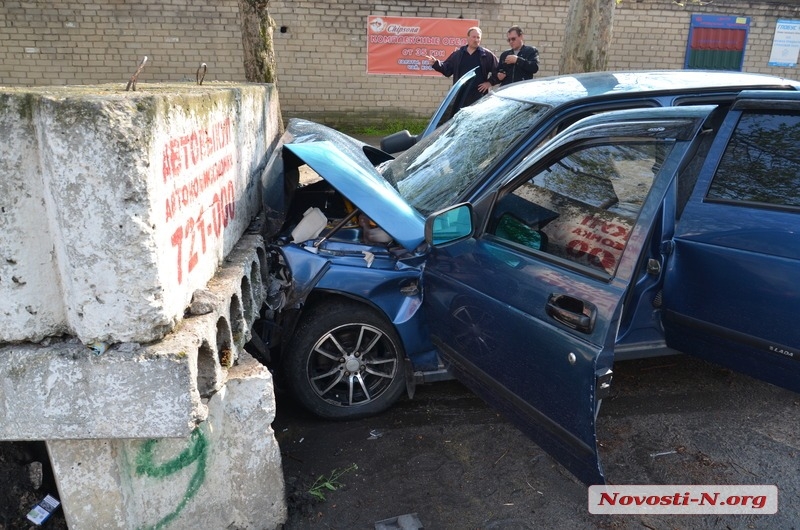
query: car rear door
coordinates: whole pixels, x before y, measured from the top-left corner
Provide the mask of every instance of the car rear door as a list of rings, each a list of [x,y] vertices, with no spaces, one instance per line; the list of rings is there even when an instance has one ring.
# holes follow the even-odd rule
[[[677,222],[674,237],[665,247],[670,249],[663,295],[665,332],[668,345],[795,391],[800,391],[800,240],[800,92],[742,92],[730,111],[708,154],[691,195]]]
[[[624,298],[642,265],[640,258],[676,170],[712,107],[686,107],[615,112],[594,116],[572,126],[523,161],[490,197],[476,203],[471,224],[476,231],[468,237],[460,237],[458,228],[464,224],[470,204],[432,215],[426,223],[426,239],[434,246],[423,274],[425,308],[435,344],[454,375],[518,424],[532,439],[586,484],[599,484],[605,481],[597,452],[595,420],[599,400],[610,384],[613,350]]]

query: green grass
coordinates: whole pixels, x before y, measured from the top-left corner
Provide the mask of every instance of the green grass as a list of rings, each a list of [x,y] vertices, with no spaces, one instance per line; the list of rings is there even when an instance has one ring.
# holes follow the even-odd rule
[[[350,471],[357,470],[358,466],[354,463],[350,467],[339,470],[340,469],[333,469],[328,476],[323,475],[319,476],[308,491],[311,495],[321,501],[326,501],[325,491],[335,491],[344,485],[338,479],[343,475]]]
[[[415,119],[414,118],[399,120],[387,120],[378,125],[373,124],[365,125],[343,126],[340,130],[346,134],[353,135],[380,136],[384,136],[406,129],[412,134],[418,134],[422,132],[427,125],[429,119]]]

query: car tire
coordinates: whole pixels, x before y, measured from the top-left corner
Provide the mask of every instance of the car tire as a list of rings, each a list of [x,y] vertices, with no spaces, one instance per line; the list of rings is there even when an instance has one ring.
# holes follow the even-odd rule
[[[306,408],[317,416],[328,419],[354,419],[370,416],[383,411],[396,402],[405,388],[404,361],[405,356],[399,337],[391,324],[378,312],[360,304],[348,302],[319,304],[304,315],[288,348],[288,355],[283,362],[284,376],[293,395]]]

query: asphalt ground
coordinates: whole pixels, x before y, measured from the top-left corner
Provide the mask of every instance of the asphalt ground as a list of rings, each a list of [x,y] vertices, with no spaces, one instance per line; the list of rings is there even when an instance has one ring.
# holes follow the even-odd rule
[[[286,529],[363,529],[382,528],[471,529],[582,528],[623,529],[800,529],[800,399],[799,395],[684,355],[616,363],[612,396],[603,403],[598,419],[598,441],[608,483],[620,485],[777,485],[779,510],[773,515],[591,515],[588,510],[587,488],[496,412],[455,381],[420,386],[413,400],[404,399],[387,412],[369,419],[341,422],[321,421],[309,415],[282,393],[278,395],[278,411],[274,426],[281,449],[290,507]]]

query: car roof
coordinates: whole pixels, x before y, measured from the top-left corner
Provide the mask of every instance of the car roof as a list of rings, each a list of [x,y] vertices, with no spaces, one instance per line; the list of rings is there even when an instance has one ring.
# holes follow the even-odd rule
[[[702,70],[664,70],[660,71],[596,72],[546,77],[510,84],[495,93],[501,97],[524,101],[535,104],[555,107],[578,99],[620,97],[646,93],[650,94],[661,93],[692,94],[707,92],[753,89],[791,89],[800,90],[800,82],[785,78],[761,74],[726,71]]]

